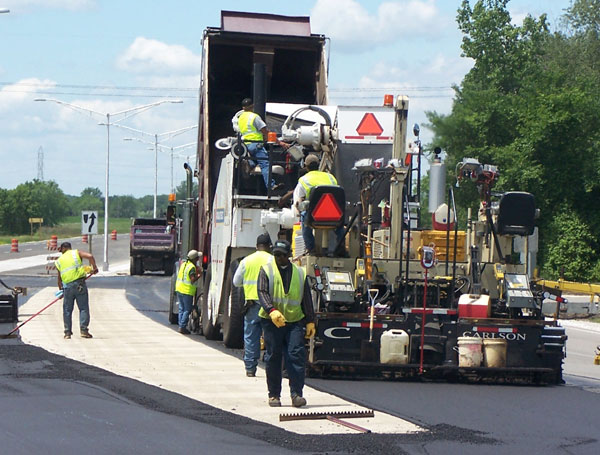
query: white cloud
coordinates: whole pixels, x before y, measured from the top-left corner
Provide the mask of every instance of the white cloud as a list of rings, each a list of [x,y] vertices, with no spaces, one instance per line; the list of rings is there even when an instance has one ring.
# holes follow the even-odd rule
[[[412,0],[390,1],[381,3],[373,15],[355,0],[318,0],[311,12],[311,22],[314,32],[322,33],[331,38],[337,49],[348,51],[363,51],[371,47],[375,44],[391,44],[410,35],[429,36],[438,35],[440,30],[447,26],[447,21],[441,14],[436,5],[434,0]]]
[[[25,10],[29,10],[33,7],[38,8],[55,9],[78,10],[83,10],[92,8],[96,6],[96,0],[2,0],[2,6],[11,9],[11,12],[19,12]]]
[[[160,41],[143,37],[137,37],[134,41],[117,59],[117,67],[122,70],[135,73],[163,73],[176,72],[189,74],[190,73],[200,73],[201,63],[201,57],[195,54],[184,46],[180,45],[169,45]]]
[[[43,80],[36,78],[26,78],[28,79],[23,79],[13,84],[3,86],[0,90],[0,94],[2,101],[0,104],[0,113],[5,113],[10,112],[29,104],[38,92],[42,92],[55,87],[56,83],[50,80]]]

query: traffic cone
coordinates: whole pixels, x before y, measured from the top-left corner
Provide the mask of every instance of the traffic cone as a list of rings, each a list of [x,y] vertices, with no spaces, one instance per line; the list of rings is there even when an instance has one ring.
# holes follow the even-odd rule
[[[14,238],[12,239],[11,240],[11,248],[10,252],[12,253],[15,252],[19,252],[18,245],[18,239]]]
[[[111,233],[111,240],[117,240],[117,232],[116,230],[112,230]]]

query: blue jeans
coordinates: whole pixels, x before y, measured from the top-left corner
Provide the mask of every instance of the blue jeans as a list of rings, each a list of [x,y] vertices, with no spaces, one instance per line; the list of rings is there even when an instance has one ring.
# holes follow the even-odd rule
[[[259,357],[260,359],[260,339],[262,332],[261,319],[258,315],[260,308],[259,302],[254,302],[248,309],[244,317],[244,356],[245,370],[255,372],[257,368]]]
[[[288,374],[290,391],[291,395],[302,395],[305,377],[305,371],[306,353],[304,345],[304,324],[300,322],[288,323],[283,327],[277,328],[270,319],[261,318],[266,350],[264,358],[266,366],[267,385],[269,397],[281,397],[282,369],[282,356],[283,356]]]
[[[302,211],[300,215],[301,220],[302,224],[302,232],[305,248],[307,250],[315,250],[315,240],[312,228],[305,224],[306,211]],[[343,225],[333,230],[335,234],[335,241],[332,235],[332,230],[328,230],[329,239],[328,240],[328,253],[332,254],[335,252],[335,248],[338,242],[342,239],[344,232],[344,227]]]
[[[250,143],[246,144],[249,153],[252,159],[257,163],[260,168],[266,188],[272,188],[275,184],[274,179],[271,179],[271,185],[268,184],[269,180],[269,158],[267,152],[264,147],[262,143],[257,142],[255,143]]]
[[[80,331],[86,331],[90,322],[89,303],[88,289],[84,280],[80,279],[69,283],[63,284],[64,295],[63,306],[63,314],[64,332],[72,335],[72,316],[75,300],[79,310]]]
[[[193,304],[193,297],[195,296],[179,293],[181,292],[177,292],[178,301],[179,303],[179,307],[178,322],[179,328],[185,328],[187,325],[190,313],[191,313]]]

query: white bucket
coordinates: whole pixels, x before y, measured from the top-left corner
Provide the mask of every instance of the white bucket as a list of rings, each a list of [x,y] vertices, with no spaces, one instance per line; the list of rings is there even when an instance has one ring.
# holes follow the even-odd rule
[[[507,341],[504,339],[483,339],[484,355],[484,367],[495,367],[500,368],[506,366],[507,350]]]
[[[482,343],[482,339],[477,337],[459,337],[458,341],[459,367],[477,367],[481,366],[483,360]]]
[[[409,340],[409,336],[405,331],[397,329],[384,331],[380,339],[380,362],[384,364],[407,364],[409,356],[408,352]]]

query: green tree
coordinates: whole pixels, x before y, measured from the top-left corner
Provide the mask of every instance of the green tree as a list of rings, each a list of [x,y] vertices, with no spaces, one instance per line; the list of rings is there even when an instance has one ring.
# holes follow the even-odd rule
[[[138,211],[138,201],[132,196],[128,195],[126,196],[117,196],[109,197],[109,212],[111,217],[127,218],[130,217],[137,217]]]
[[[102,201],[104,200],[103,194],[100,189],[91,187],[87,187],[81,192],[80,196],[82,197],[86,196],[90,196],[98,199]]]
[[[28,219],[32,217],[44,219],[44,226],[55,226],[68,214],[68,200],[55,181],[46,181],[34,180],[19,185],[13,190],[0,190],[0,231],[9,234],[27,234],[30,230]]]
[[[187,196],[187,182],[184,178],[176,188],[176,196],[177,200],[184,200]],[[198,195],[198,183],[194,178],[192,181],[192,198],[196,198]]]
[[[463,35],[463,55],[474,60],[474,65],[455,92],[452,112],[448,115],[427,113],[435,136],[431,146],[441,146],[447,153],[449,170],[464,157],[478,158],[481,162],[498,165],[502,173],[495,189],[501,191],[517,189],[533,193],[543,216],[539,219],[540,235],[540,262],[545,273],[556,275],[563,261],[569,259],[574,265],[569,272],[572,279],[587,280],[593,278],[600,265],[586,250],[597,251],[600,237],[600,133],[597,126],[600,122],[600,49],[597,30],[597,0],[577,0],[564,18],[571,32],[550,34],[544,15],[537,19],[528,16],[520,26],[512,24],[507,8],[508,0],[479,0],[473,7],[465,0],[458,12],[457,20]],[[562,233],[579,232],[582,240],[566,254],[559,254],[555,243]],[[477,197],[474,188],[456,191],[458,205],[475,206]],[[577,228],[572,231],[564,227],[569,219]]]

